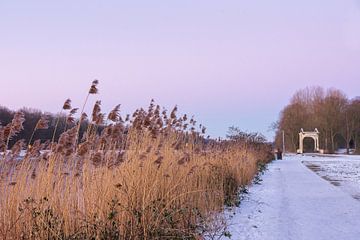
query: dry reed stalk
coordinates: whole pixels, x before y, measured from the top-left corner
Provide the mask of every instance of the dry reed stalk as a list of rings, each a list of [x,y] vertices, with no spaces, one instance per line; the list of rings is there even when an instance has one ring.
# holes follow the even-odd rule
[[[81,111],[80,115],[82,116],[83,113],[89,97],[92,94],[96,94],[98,93],[98,89],[97,86],[99,83],[99,81],[98,80],[94,80],[92,83],[90,88],[86,97],[83,105]],[[75,143],[78,143],[79,134],[81,125],[81,118],[78,123],[77,134],[76,138]]]
[[[107,118],[113,123],[104,127],[100,135],[97,131],[97,125],[104,123],[99,102],[95,103],[92,125],[88,126],[85,142],[78,144],[79,125],[84,118],[80,119],[78,124],[61,135],[56,147],[47,155],[39,154],[40,142],[36,141],[37,145],[13,171],[4,173],[5,178],[0,178],[0,190],[5,193],[0,195],[0,238],[7,239],[17,238],[56,239],[70,238],[77,239],[138,239],[181,238],[190,239],[199,238],[199,232],[205,231],[201,222],[209,221],[215,213],[222,210],[225,203],[233,204],[240,187],[248,185],[257,172],[258,163],[266,163],[268,150],[265,145],[244,147],[240,142],[205,139],[202,133],[206,130],[202,125],[199,132],[195,131],[196,122],[192,117],[189,121],[187,115],[177,118],[177,106],[167,115],[166,111],[161,112],[152,99],[148,110],[138,109],[131,118],[122,123],[117,105]],[[14,157],[22,146],[19,142],[13,150]],[[97,92],[97,82],[90,90],[88,95]],[[190,125],[192,129],[186,130]]]
[[[48,121],[46,116],[41,116],[37,123],[36,124],[33,131],[32,132],[31,136],[28,143],[28,151],[31,147],[31,143],[33,138],[36,131],[40,129],[47,129],[48,127]]]
[[[58,116],[56,122],[54,129],[54,130],[51,142],[52,144],[53,146],[54,144],[55,138],[57,130],[60,120],[61,114],[62,116],[63,111],[66,111],[71,109],[71,99],[67,98],[69,99],[66,99],[61,110],[61,111]]]
[[[3,130],[2,134],[1,134],[3,139],[5,139],[4,149],[3,156],[3,160],[1,165],[0,163],[0,169],[2,168],[4,163],[6,159],[8,146],[9,146],[9,143],[12,137],[16,136],[22,129],[23,131],[23,123],[25,120],[24,115],[25,114],[20,111],[16,112],[12,121],[12,122],[7,125]]]

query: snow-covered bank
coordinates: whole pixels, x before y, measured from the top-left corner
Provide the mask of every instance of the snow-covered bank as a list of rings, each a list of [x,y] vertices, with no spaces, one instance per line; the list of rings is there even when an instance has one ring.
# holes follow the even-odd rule
[[[330,159],[314,156],[302,156],[288,156],[284,160],[276,161],[270,164],[261,184],[252,186],[249,193],[242,202],[241,206],[233,210],[235,214],[229,222],[229,231],[232,235],[231,239],[272,239],[277,240],[288,239],[327,239],[360,239],[360,201],[355,200],[351,195],[322,178],[305,166],[302,161],[326,161]],[[350,157],[346,159],[351,162],[356,161],[355,158]],[[225,237],[222,239],[229,239]]]

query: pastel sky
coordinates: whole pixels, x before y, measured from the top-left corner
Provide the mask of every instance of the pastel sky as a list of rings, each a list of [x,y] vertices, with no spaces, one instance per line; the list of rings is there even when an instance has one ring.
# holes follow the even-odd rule
[[[177,104],[182,112],[195,116],[197,120],[208,127],[208,133],[213,136],[224,136],[229,126],[234,125],[249,131],[260,131],[272,141],[273,133],[267,130],[272,122],[276,121],[279,113],[295,91],[306,86],[316,85],[340,88],[351,98],[360,94],[360,0],[303,0],[299,1],[279,0],[264,1],[256,0],[183,0],[179,1],[139,0],[123,1],[117,0],[95,1],[83,0],[47,1],[33,1],[2,0],[0,4],[0,104],[15,109],[25,106],[53,112],[58,112],[66,98],[72,98],[74,106],[81,106],[92,79],[99,79],[101,94],[91,99],[90,104],[98,98],[102,99],[104,112],[121,102],[123,114],[147,105],[152,98],[168,109]]]

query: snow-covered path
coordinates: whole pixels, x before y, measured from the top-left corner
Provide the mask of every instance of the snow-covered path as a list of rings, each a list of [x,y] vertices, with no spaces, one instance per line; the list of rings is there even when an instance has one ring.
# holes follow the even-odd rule
[[[232,235],[231,239],[250,239],[283,240],[300,239],[309,240],[314,239],[319,240],[360,239],[360,201],[356,200],[349,194],[320,177],[304,165],[301,161],[308,160],[314,160],[318,158],[296,156],[285,157],[285,160],[275,161],[268,166],[268,171],[263,175],[261,184],[252,186],[249,193],[242,202],[240,207],[233,210],[235,214],[229,221],[230,226],[229,231]]]

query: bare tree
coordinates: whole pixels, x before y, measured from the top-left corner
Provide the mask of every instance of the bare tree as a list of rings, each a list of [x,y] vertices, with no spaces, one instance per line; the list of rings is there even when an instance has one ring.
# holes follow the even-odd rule
[[[356,149],[357,145],[358,138],[360,127],[360,98],[356,98],[349,101],[345,109],[344,118],[345,125],[343,129],[343,135],[346,142],[347,153],[349,154],[351,140],[353,140],[355,146],[354,146]]]
[[[300,129],[311,130],[317,128],[320,132],[320,145],[328,152],[334,152],[339,145],[343,143],[343,138],[347,143],[347,149],[352,139],[359,145],[360,123],[360,99],[349,101],[347,97],[342,91],[335,89],[329,89],[326,91],[320,87],[308,87],[298,91],[292,96],[290,103],[281,111],[279,119],[274,127],[276,131],[275,143],[279,146],[282,138],[282,131],[284,131],[286,139],[286,147],[291,151],[296,151],[298,144],[298,134]]]

